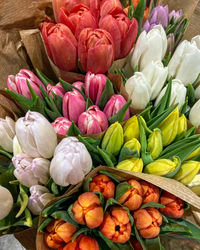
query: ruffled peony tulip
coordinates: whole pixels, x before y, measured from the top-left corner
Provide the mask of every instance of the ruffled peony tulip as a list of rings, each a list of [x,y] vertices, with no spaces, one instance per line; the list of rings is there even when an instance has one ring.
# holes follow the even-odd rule
[[[183,14],[182,10],[177,10],[179,11],[172,10],[169,14],[169,21],[173,18],[175,22],[182,16],[183,16]]]
[[[95,194],[91,192],[87,192],[85,193],[84,193],[79,196],[77,201],[73,204],[72,211],[75,219],[79,224],[83,225],[87,225],[87,227],[91,228],[95,228],[100,226],[103,221],[103,209],[101,206],[101,202],[98,196]]]
[[[55,149],[57,145],[57,137],[56,133],[51,125],[48,121],[44,116],[37,112],[28,111],[25,116],[26,117],[19,118],[16,123],[15,130],[16,128],[16,135],[23,152],[32,157],[38,157],[47,158],[47,159],[52,157]]]
[[[13,152],[13,139],[15,135],[15,123],[10,117],[6,117],[5,119],[0,118],[0,147],[1,147],[8,152]]]
[[[200,100],[198,100],[191,109],[190,111],[189,118],[189,119],[193,126],[199,127],[200,125],[200,119],[199,115],[200,109]]]
[[[72,123],[72,122],[67,119],[68,118],[63,117],[59,117],[52,123],[51,124],[57,134],[64,135],[66,135]]]
[[[78,120],[78,126],[82,134],[97,134],[102,132],[108,128],[108,121],[106,115],[100,110],[98,106],[92,105],[94,106],[90,106],[87,111],[81,114]]]
[[[4,219],[10,212],[13,206],[13,198],[9,190],[6,188],[0,185],[0,220]]]
[[[140,184],[142,188],[143,192],[142,191],[143,203],[155,202],[158,203],[159,201],[160,191],[159,193],[159,188],[152,184],[144,181],[141,181]]]
[[[82,90],[82,87],[84,90],[84,85],[86,85],[82,82],[78,81],[77,82],[73,82],[75,83],[71,84],[80,90]]]
[[[54,156],[51,162],[50,167],[50,175],[56,184],[62,186],[67,186],[71,184],[74,185],[80,182],[84,179],[85,175],[91,170],[92,166],[92,161],[91,157],[84,144],[83,144],[75,137],[67,137],[62,140],[58,145],[55,150]]]
[[[104,73],[108,71],[108,70],[111,66],[114,60],[114,45],[113,40],[110,34],[106,31],[102,29],[95,29],[87,28],[81,31],[78,42],[78,58],[80,59],[80,63],[82,67],[85,72],[91,71],[91,72],[96,74],[100,73]]]
[[[103,0],[102,2],[101,0],[100,7],[100,16],[101,18],[109,14],[114,15],[120,13],[124,12],[123,11],[121,3],[119,0]]]
[[[78,236],[74,241],[67,244],[62,250],[85,250],[83,249],[88,250],[99,250],[99,246],[96,240],[93,238],[89,236],[81,234],[81,235]]]
[[[80,115],[85,111],[86,103],[83,97],[77,90],[73,90],[73,91],[68,92],[64,95],[63,100],[63,113],[64,117],[65,117],[71,121],[74,121],[74,123],[77,123]]]
[[[58,84],[54,86],[50,84],[47,85],[47,94],[49,94],[53,97],[52,98],[54,97],[53,93],[63,98],[64,95],[66,91],[64,89],[60,83],[58,83]]]

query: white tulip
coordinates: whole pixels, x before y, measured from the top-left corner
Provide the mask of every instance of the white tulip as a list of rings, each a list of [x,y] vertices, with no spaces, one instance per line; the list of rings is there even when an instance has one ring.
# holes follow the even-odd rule
[[[191,109],[189,116],[189,119],[193,126],[199,127],[200,125],[200,100],[198,100]]]
[[[4,219],[10,212],[13,206],[13,198],[9,190],[6,188],[0,185],[0,220]]]
[[[13,140],[13,153],[14,157],[15,155],[23,153],[23,152],[20,145],[16,136],[15,136]]]
[[[46,158],[48,158],[47,159],[52,157],[57,144],[57,137],[56,133],[51,125],[45,117],[41,114],[37,112],[34,112],[28,111],[25,117],[23,117],[17,120],[15,128],[16,128],[16,135],[20,145],[23,151],[24,152],[28,155],[33,157]]]
[[[8,152],[12,153],[13,151],[13,139],[15,135],[15,123],[10,117],[6,117],[5,119],[0,118],[0,146],[5,150]]]
[[[129,99],[132,99],[132,107],[135,109],[144,109],[150,100],[151,94],[151,87],[148,81],[144,75],[144,74],[140,72],[136,72],[133,76],[128,79],[125,85],[125,88],[129,96]]]
[[[150,84],[151,86],[151,100],[154,100],[158,95],[163,87],[164,84],[167,78],[168,72],[168,67],[164,67],[161,61],[152,61],[150,64],[146,65],[146,67],[142,70],[142,74],[143,73]]]
[[[200,98],[200,84],[195,90],[195,97],[198,101]]]
[[[71,184],[74,185],[80,182],[84,179],[85,175],[88,174],[92,167],[92,161],[91,157],[84,144],[80,142],[79,141],[76,137],[67,137],[69,138],[64,138],[58,145],[56,148],[53,159],[52,159],[50,167],[50,175],[55,183],[62,186],[67,186]]]

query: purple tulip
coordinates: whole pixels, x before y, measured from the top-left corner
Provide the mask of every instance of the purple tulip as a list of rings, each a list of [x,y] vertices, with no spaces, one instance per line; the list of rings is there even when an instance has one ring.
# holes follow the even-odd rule
[[[84,89],[84,83],[79,81],[75,82],[72,84],[72,85],[80,90],[82,90],[83,87]]]
[[[57,134],[64,135],[66,135],[70,126],[71,126],[72,122],[67,119],[68,118],[62,117],[58,117],[52,124],[51,122],[52,127],[53,127]]]
[[[38,78],[34,73],[29,70],[25,69],[21,69],[18,74],[17,73],[15,77],[14,75],[9,75],[7,79],[7,84],[9,89],[26,97],[30,99],[31,99],[31,95],[27,84],[27,80],[37,95],[41,97],[42,98],[41,90],[40,89],[40,85],[45,91],[45,87],[44,85]]]
[[[173,53],[175,46],[175,38],[173,33],[170,33],[167,37],[167,54],[166,52],[167,56],[169,53]]]
[[[66,91],[64,89],[60,83],[59,83],[54,86],[50,84],[47,85],[47,93],[51,95],[53,99],[53,96],[54,98],[53,93],[63,98],[63,95],[64,97]]]
[[[170,12],[169,15],[169,22],[172,18],[173,16],[174,18],[175,23],[177,20],[178,19],[183,15],[182,10],[179,10],[177,11],[174,10]]]
[[[82,134],[97,134],[102,132],[108,128],[108,121],[106,116],[97,106],[93,105],[94,106],[89,107],[87,111],[81,114],[78,121],[78,126]]]

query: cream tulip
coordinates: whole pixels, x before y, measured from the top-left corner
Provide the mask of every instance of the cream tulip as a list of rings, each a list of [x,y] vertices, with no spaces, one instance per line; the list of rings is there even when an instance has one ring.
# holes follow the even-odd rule
[[[13,206],[13,198],[9,190],[6,188],[0,185],[0,220],[4,219],[10,212]]]
[[[200,100],[198,100],[191,109],[190,111],[189,118],[189,119],[193,126],[199,127],[200,125]]]
[[[6,117],[5,119],[0,118],[0,147],[1,147],[8,152],[12,153],[13,151],[13,139],[15,135],[15,123],[10,117]]]

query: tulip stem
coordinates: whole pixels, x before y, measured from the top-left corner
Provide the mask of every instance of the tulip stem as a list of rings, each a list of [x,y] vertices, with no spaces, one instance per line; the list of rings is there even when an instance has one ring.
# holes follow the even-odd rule
[[[12,159],[13,155],[7,152],[0,148],[0,154],[4,155],[5,156],[10,159]]]

